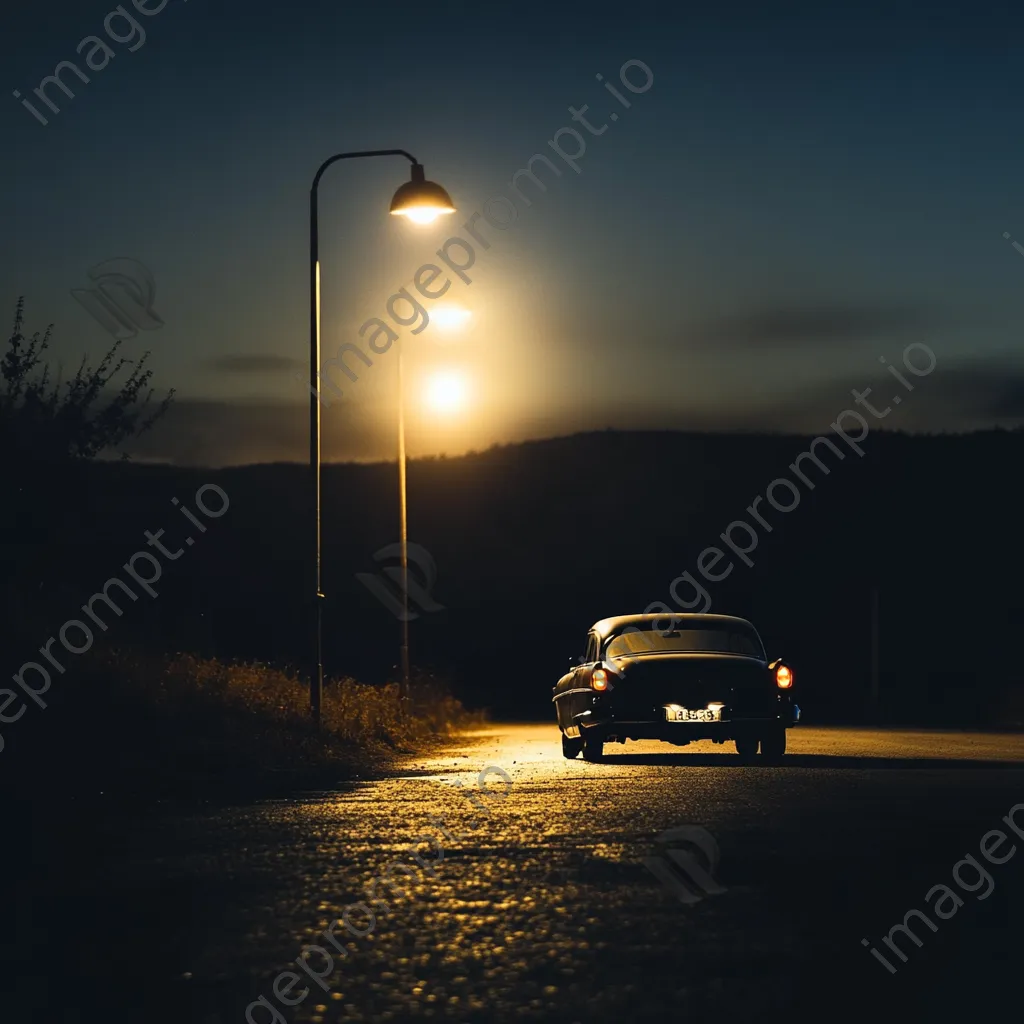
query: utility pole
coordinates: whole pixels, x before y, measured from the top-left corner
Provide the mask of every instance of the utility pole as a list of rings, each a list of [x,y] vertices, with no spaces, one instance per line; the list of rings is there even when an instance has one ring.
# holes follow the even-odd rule
[[[878,721],[880,714],[879,650],[880,642],[879,599],[879,588],[873,585],[870,596],[870,621],[871,639],[870,662],[870,712],[874,720]]]

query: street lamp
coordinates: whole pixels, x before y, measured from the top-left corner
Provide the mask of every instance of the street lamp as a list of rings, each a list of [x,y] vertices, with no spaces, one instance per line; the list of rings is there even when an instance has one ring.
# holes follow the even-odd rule
[[[314,530],[313,565],[313,655],[310,672],[310,710],[313,720],[319,725],[321,718],[323,676],[322,605],[325,596],[322,591],[321,526],[321,420],[317,386],[321,360],[320,329],[320,272],[318,252],[318,188],[320,180],[328,167],[343,159],[385,156],[402,156],[411,162],[411,178],[397,190],[391,202],[390,214],[404,216],[416,223],[429,224],[440,215],[454,213],[455,209],[447,192],[436,183],[426,180],[423,166],[407,151],[395,149],[341,153],[330,157],[321,164],[314,177],[310,192],[310,391],[310,497]],[[401,553],[403,589],[407,591],[408,571],[405,499],[404,425],[400,422]],[[403,634],[403,681],[408,681],[408,632],[405,623]]]

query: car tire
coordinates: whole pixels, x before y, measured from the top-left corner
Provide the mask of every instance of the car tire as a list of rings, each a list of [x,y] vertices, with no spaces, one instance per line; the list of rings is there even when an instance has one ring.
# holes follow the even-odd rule
[[[763,734],[760,741],[761,758],[764,763],[777,764],[782,760],[786,749],[786,728],[780,725]]]
[[[758,738],[755,736],[745,736],[735,738],[736,749],[740,759],[746,763],[752,762],[755,758],[758,751]]]
[[[603,756],[604,740],[600,737],[583,733],[582,745],[583,759],[589,762],[597,762],[601,760]]]
[[[562,754],[565,759],[573,759],[577,758],[583,748],[583,742],[580,738],[572,739],[562,733],[561,742],[562,740]]]

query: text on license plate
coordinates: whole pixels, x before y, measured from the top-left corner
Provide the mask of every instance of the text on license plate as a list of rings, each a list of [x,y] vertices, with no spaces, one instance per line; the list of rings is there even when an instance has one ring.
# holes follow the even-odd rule
[[[721,707],[691,709],[676,705],[666,705],[665,709],[666,721],[687,722],[713,722],[721,720]]]

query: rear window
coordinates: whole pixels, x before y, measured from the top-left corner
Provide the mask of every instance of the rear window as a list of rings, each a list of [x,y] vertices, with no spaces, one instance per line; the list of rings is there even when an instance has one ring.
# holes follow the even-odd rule
[[[612,639],[607,645],[606,656],[611,659],[645,654],[702,652],[736,654],[765,660],[764,650],[757,635],[751,630],[735,628],[709,628],[681,629],[664,632],[630,628]]]

